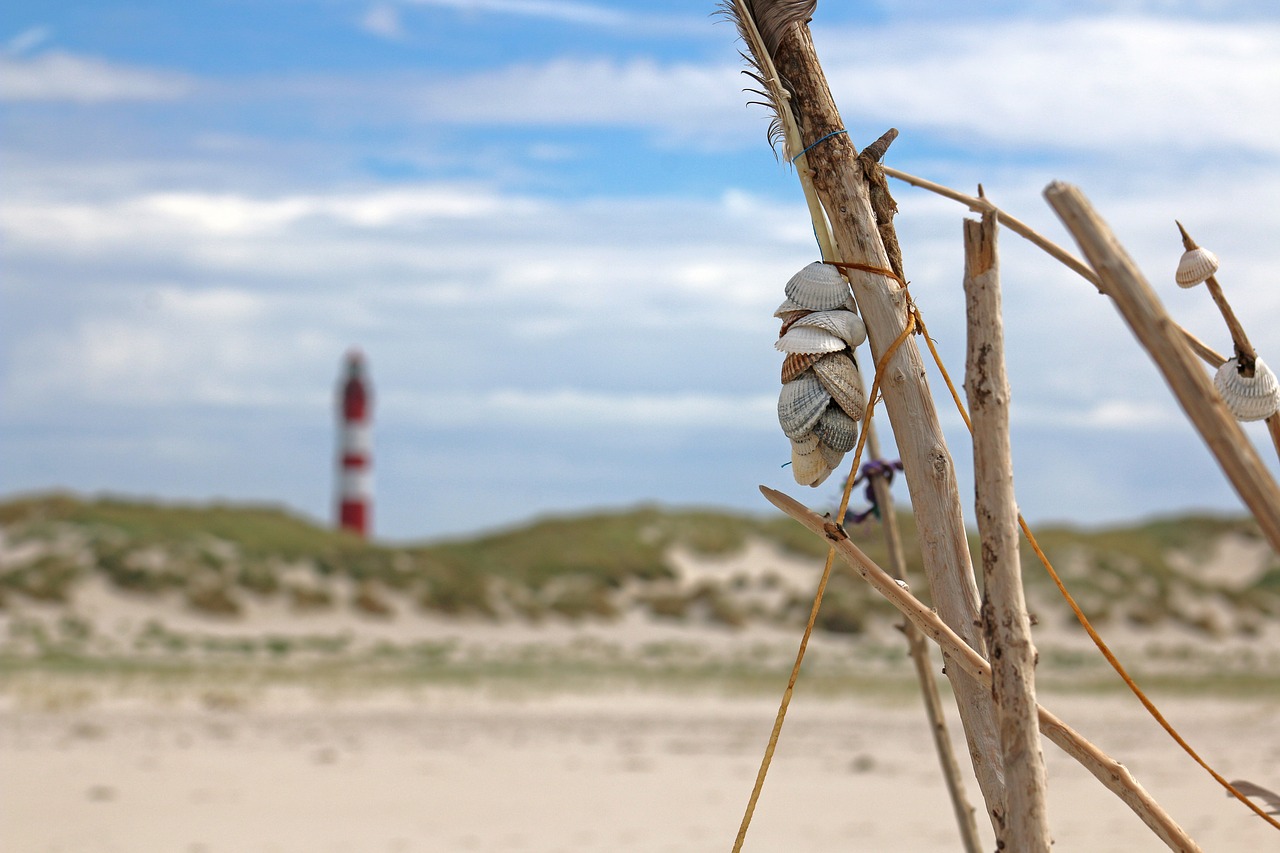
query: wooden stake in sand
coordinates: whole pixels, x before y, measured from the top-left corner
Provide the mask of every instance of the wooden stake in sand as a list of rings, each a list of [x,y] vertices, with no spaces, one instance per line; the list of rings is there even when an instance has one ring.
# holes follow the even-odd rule
[[[1046,778],[1038,724],[1034,674],[1036,659],[1024,597],[1019,556],[1018,513],[1014,497],[1009,420],[1010,390],[1005,367],[997,245],[997,216],[986,212],[980,221],[964,220],[965,275],[968,339],[965,386],[972,420],[977,522],[980,535],[984,586],[981,623],[992,663],[992,694],[996,702],[1006,787],[1006,813],[998,815],[997,836],[1001,848],[1029,853],[1048,853],[1051,844],[1046,807]]]
[[[1265,467],[1255,449],[1180,336],[1174,333],[1176,327],[1148,283],[1079,189],[1063,183],[1053,183],[1044,192],[1046,198],[1076,240],[1087,260],[1101,279],[1103,287],[1164,376],[1172,391],[1245,504],[1252,512],[1273,548],[1280,553],[1280,489]]]
[[[761,486],[760,491],[772,504],[830,543],[852,568],[941,648],[950,662],[967,673],[986,690],[991,688],[991,667],[984,658],[939,618],[938,614],[916,598],[869,558],[851,541],[840,525],[811,511],[786,494]],[[1043,707],[1037,706],[1037,712],[1042,733],[1076,760],[1131,808],[1145,824],[1173,850],[1182,853],[1199,853],[1200,848],[1135,779],[1123,765],[1111,758]]]

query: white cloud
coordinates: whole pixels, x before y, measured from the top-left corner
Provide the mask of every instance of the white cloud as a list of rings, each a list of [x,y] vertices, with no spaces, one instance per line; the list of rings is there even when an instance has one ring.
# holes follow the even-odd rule
[[[20,55],[33,49],[48,40],[51,33],[48,27],[39,26],[29,28],[10,39],[4,46],[4,52],[13,55]]]
[[[1280,111],[1274,109],[1280,70],[1280,24],[1188,21],[1149,18],[1096,18],[1045,23],[1010,21],[940,27],[891,27],[870,37],[878,46],[873,57],[843,50],[850,33],[819,33],[819,44],[838,104],[861,121],[872,120],[1008,146],[1033,145],[1044,148],[1102,150],[1135,145],[1176,150],[1236,147],[1280,155]]]
[[[398,8],[387,3],[377,3],[369,8],[360,21],[360,25],[363,30],[377,36],[395,41],[404,38],[406,34]]]
[[[192,91],[193,83],[186,75],[174,72],[161,72],[124,66],[96,58],[51,51],[29,58],[13,56],[0,56],[0,101],[18,102],[63,101],[82,103],[98,103],[116,101],[156,101],[182,98]]]
[[[895,125],[912,135],[937,134],[977,145],[1071,151],[1112,151],[1138,145],[1154,151],[1197,151],[1239,148],[1271,156],[1280,155],[1280,110],[1274,110],[1276,83],[1280,78],[1280,24],[1190,21],[1130,17],[1068,20],[1051,25],[1014,20],[928,26],[916,22],[848,31],[816,29],[815,36],[838,105],[858,127]],[[745,107],[741,69],[730,62],[713,64],[571,57],[492,70],[423,86],[413,95],[422,118],[446,122],[509,125],[599,125],[652,128],[666,138],[704,147],[736,143],[763,132],[764,110]],[[856,44],[875,44],[874,52],[851,49]]]

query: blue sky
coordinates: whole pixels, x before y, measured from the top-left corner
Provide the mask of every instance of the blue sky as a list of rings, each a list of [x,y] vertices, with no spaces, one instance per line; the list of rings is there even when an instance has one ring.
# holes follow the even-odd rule
[[[834,502],[835,485],[800,492],[782,466],[789,454],[774,417],[778,367],[772,311],[790,274],[817,256],[795,178],[766,145],[767,114],[747,105],[735,33],[710,4],[489,0],[6,3],[0,14],[0,488],[6,494],[61,488],[177,499],[279,502],[320,520],[332,515],[333,393],[343,352],[354,343],[367,352],[376,386],[376,529],[390,539],[434,537],[517,523],[535,514],[655,502],[761,509],[756,484],[784,487],[820,505]],[[1137,259],[1177,319],[1224,352],[1230,343],[1206,293],[1174,287],[1178,219],[1224,259],[1220,278],[1265,359],[1280,343],[1280,13],[1264,2],[969,3],[824,1],[811,26],[850,133],[860,147],[895,125],[891,165],[968,191],[981,182],[998,205],[1070,245],[1039,193],[1057,178],[1081,186]],[[1113,309],[1085,283],[1007,233],[1001,243],[1014,405],[1015,485],[1028,518],[1102,523],[1194,508],[1235,513],[1240,505]],[[964,372],[959,206],[900,186],[898,224],[913,292],[954,375]],[[958,415],[943,416],[966,490],[969,450]],[[1260,426],[1247,430],[1273,461]]]

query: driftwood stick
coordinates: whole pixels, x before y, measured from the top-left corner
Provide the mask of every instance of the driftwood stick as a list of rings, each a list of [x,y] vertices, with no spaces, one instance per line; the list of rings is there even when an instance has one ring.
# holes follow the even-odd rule
[[[1103,289],[1102,282],[1092,269],[1073,255],[995,205],[985,198],[970,196],[947,187],[890,167],[884,166],[884,174],[906,183],[956,201],[981,214],[990,212],[998,214],[1000,225],[1026,239],[1094,285],[1101,293]],[[1179,332],[1196,353],[1207,363],[1216,368],[1225,362],[1226,358],[1185,329],[1177,327]]]
[[[818,515],[784,493],[762,486],[760,491],[770,503],[828,542],[855,571],[920,629],[923,634],[939,644],[950,663],[964,670],[986,689],[991,685],[991,666],[934,612],[871,560],[850,540],[842,527],[829,519]],[[1107,755],[1044,708],[1037,707],[1041,732],[1078,762],[1132,809],[1137,816],[1173,850],[1182,853],[1199,853],[1200,848],[1123,766]]]
[[[1202,368],[1197,365],[1184,341],[1171,331],[1176,328],[1153,291],[1110,230],[1077,187],[1055,182],[1044,191],[1047,199],[1079,244],[1082,252],[1104,282],[1107,293],[1160,370],[1173,393],[1244,503],[1252,512],[1273,548],[1280,553],[1280,490],[1238,422],[1231,415]]]
[[[914,622],[908,619],[902,627],[920,685],[926,712],[940,765],[952,804],[965,853],[981,853],[982,848],[973,808],[969,800],[952,746],[944,708],[931,662],[928,642]],[[891,491],[883,475],[868,474],[880,510],[889,565],[899,579],[907,580],[907,567]],[[864,424],[867,435],[867,449],[872,459],[881,459],[881,451],[873,420],[869,419]]]
[[[989,212],[980,221],[964,219],[965,277],[968,335],[965,385],[972,423],[977,521],[980,538],[984,585],[982,623],[992,665],[992,693],[996,703],[1005,775],[1007,812],[999,818],[998,848],[1033,853],[1048,853],[1051,845],[1046,802],[1046,776],[1038,726],[1034,673],[1037,655],[1033,645],[1023,589],[1019,553],[1018,513],[1014,497],[1009,417],[1010,391],[1005,364],[997,242],[997,215]]]
[[[893,427],[920,530],[922,558],[933,599],[942,618],[957,631],[971,648],[983,649],[978,623],[978,596],[964,525],[955,470],[926,380],[924,363],[913,339],[908,337],[889,357],[881,386],[885,407]],[[891,264],[872,209],[866,171],[874,171],[866,160],[859,162],[831,94],[806,24],[793,21],[782,31],[773,57],[778,71],[790,88],[792,105],[805,143],[814,185],[826,211],[844,261],[886,270]],[[986,691],[959,667],[948,670],[975,772],[989,812],[1003,809],[1004,785],[993,706]],[[868,331],[872,354],[877,363],[908,326],[907,290],[885,274],[851,269],[849,278]]]
[[[1217,306],[1227,326],[1233,341],[1233,345],[1237,367],[1244,376],[1253,376],[1257,359],[1257,353],[1215,276],[1211,275],[1205,281],[1206,288]],[[1276,451],[1280,456],[1280,412],[1265,418],[1269,436]],[[1176,222],[1186,251],[1190,251],[1198,247],[1180,222]]]

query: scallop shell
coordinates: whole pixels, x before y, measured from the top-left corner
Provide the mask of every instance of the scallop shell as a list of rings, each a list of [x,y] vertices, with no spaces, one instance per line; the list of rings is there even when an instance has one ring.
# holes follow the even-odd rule
[[[790,353],[821,353],[834,352],[846,347],[845,341],[829,332],[817,328],[806,326],[792,327],[775,342],[775,348],[780,351]]]
[[[782,365],[781,380],[784,383],[790,382],[819,360],[828,356],[828,353],[792,353],[787,355]]]
[[[813,372],[827,391],[846,414],[856,420],[860,420],[865,412],[866,398],[862,378],[856,362],[849,353],[843,351],[830,354],[822,358],[812,366]]]
[[[822,454],[816,451],[820,444],[816,438],[811,436],[813,449],[808,452],[803,452],[803,447],[808,445],[792,441],[792,474],[797,483],[816,487],[826,480],[832,469],[826,462]]]
[[[785,293],[789,300],[805,308],[817,311],[823,311],[842,307],[850,295],[849,286],[836,267],[820,262],[813,262],[798,272],[785,285]]]
[[[812,428],[813,433],[819,437],[823,444],[836,451],[847,452],[855,447],[858,435],[858,423],[838,406],[829,406],[822,413]]]
[[[1205,281],[1216,272],[1219,267],[1219,261],[1214,253],[1202,247],[1198,247],[1187,251],[1182,255],[1175,274],[1175,279],[1178,285],[1184,288],[1191,288]]]
[[[1256,359],[1254,377],[1241,376],[1237,368],[1237,363],[1234,358],[1221,365],[1214,377],[1214,383],[1231,413],[1240,421],[1255,421],[1265,419],[1280,410],[1280,386],[1274,373],[1261,359]]]
[[[837,336],[848,344],[851,348],[860,345],[866,338],[866,327],[859,316],[847,310],[813,311],[791,322],[791,328],[818,328]]]
[[[829,405],[831,398],[817,378],[811,372],[802,374],[792,381],[783,385],[779,396],[778,407],[779,422],[784,433],[790,438],[800,439],[813,428]]]

